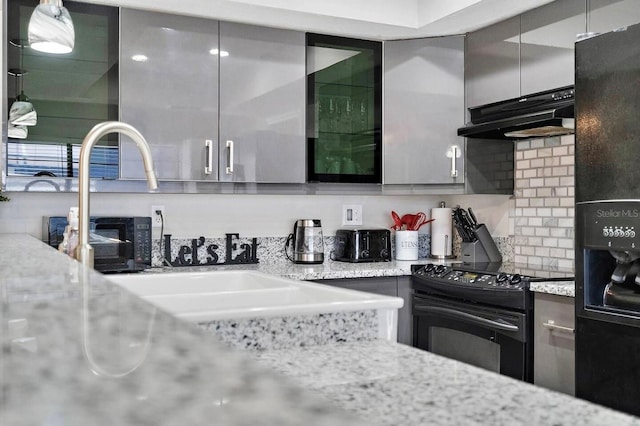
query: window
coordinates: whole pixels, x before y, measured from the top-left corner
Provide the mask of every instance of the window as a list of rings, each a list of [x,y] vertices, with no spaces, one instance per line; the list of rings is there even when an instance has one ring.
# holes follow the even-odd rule
[[[7,174],[18,176],[28,176],[43,175],[62,177],[77,177],[80,149],[80,145],[66,144],[68,145],[40,143],[35,142],[23,143],[19,140],[9,138],[7,152]],[[90,166],[90,178],[118,179],[118,146],[95,146],[91,153]]]

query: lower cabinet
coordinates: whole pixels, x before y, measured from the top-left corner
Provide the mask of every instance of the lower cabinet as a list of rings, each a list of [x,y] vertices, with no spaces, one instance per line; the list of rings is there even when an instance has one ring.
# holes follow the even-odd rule
[[[401,276],[397,278],[398,292],[397,297],[401,297],[403,299],[404,303],[403,307],[399,310],[398,317],[398,342],[411,346],[413,346],[413,328],[412,305],[412,299],[411,280],[410,276]]]
[[[401,297],[404,301],[404,305],[398,312],[398,343],[412,345],[413,332],[412,329],[413,324],[411,316],[411,286],[410,277],[386,277],[364,278],[316,280],[319,283],[349,289],[396,297]]]
[[[572,395],[575,394],[575,321],[574,298],[565,296],[560,296],[541,293],[535,293],[534,318],[534,384],[550,389]]]

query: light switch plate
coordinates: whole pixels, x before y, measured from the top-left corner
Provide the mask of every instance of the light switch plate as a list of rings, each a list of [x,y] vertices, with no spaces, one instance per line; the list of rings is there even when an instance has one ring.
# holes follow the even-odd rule
[[[342,225],[345,226],[354,226],[363,224],[363,210],[362,205],[343,205],[343,213],[342,218],[343,216]]]

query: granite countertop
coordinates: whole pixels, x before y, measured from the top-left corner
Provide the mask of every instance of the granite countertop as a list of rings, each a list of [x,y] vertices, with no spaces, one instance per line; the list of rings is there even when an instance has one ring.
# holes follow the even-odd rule
[[[296,280],[316,280],[358,278],[386,277],[407,276],[411,275],[411,264],[440,263],[425,259],[415,261],[401,261],[358,263],[337,262],[328,260],[321,264],[297,264],[290,262],[274,262],[262,261],[256,264],[220,265],[208,265],[180,267],[171,267],[153,268],[143,273],[148,273],[187,270],[192,271],[225,270],[241,269],[246,270],[254,270]]]
[[[4,254],[0,257],[2,302],[0,313],[2,352],[0,360],[0,380],[2,384],[0,403],[0,425],[150,425],[201,424],[242,425],[361,424],[357,417],[283,379],[280,375],[259,365],[244,352],[230,349],[191,324],[177,320],[109,282],[100,274],[88,269],[37,240],[26,235],[0,234]]]
[[[339,406],[359,414],[368,424],[395,425],[479,425],[483,424],[515,426],[520,425],[640,425],[640,419],[563,394],[558,393],[466,364],[403,345],[380,341],[372,341],[355,344],[336,344],[319,347],[306,347],[264,352],[254,352],[254,357],[262,364],[278,371],[291,378],[293,382],[313,391]]]
[[[537,293],[541,293],[562,296],[571,297],[575,297],[575,281],[549,281],[547,282],[536,282],[530,283],[530,290]]]
[[[322,264],[316,265],[305,265],[288,262],[264,262],[256,264],[232,265],[197,266],[182,268],[154,268],[148,272],[157,272],[182,270],[199,271],[229,269],[250,269],[298,280],[318,280],[407,276],[411,275],[411,265],[432,263],[449,265],[460,262],[455,259],[440,261],[432,259],[420,259],[416,261],[401,261],[358,263],[351,263],[332,261],[326,261]],[[557,281],[535,282],[531,283],[530,289],[535,292],[575,297],[575,284],[573,280],[567,281]],[[509,270],[516,268],[520,273],[542,277],[549,276],[554,277],[555,272],[551,270],[532,266],[524,266],[505,264],[504,267]],[[559,271],[558,276],[570,276],[573,272],[567,271]]]
[[[109,282],[104,276],[88,269],[26,234],[0,234],[2,303],[0,311],[2,334],[0,424],[83,424],[159,425],[166,424],[282,425],[433,424],[437,425],[472,424],[595,424],[640,425],[639,419],[396,343],[372,341],[311,346],[259,352],[232,350],[191,324],[173,318]],[[298,265],[287,265],[290,274],[293,268],[309,269]]]

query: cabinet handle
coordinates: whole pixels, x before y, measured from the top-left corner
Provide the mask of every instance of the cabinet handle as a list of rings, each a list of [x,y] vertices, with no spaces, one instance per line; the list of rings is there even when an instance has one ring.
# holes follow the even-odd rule
[[[228,156],[228,161],[226,169],[226,174],[233,174],[234,154],[234,142],[230,140],[226,140],[226,145]]]
[[[206,160],[206,162],[204,170],[205,175],[211,175],[213,170],[212,166],[213,162],[213,144],[212,140],[205,140]]]
[[[548,320],[548,321],[542,324],[542,326],[550,330],[551,332],[556,331],[564,333],[574,334],[576,329],[572,328],[558,325],[556,325],[554,320]]]
[[[458,172],[456,163],[456,159],[461,157],[461,152],[460,148],[456,145],[452,145],[447,152],[447,158],[451,158],[451,169],[450,173],[451,177],[456,178],[458,177]]]

